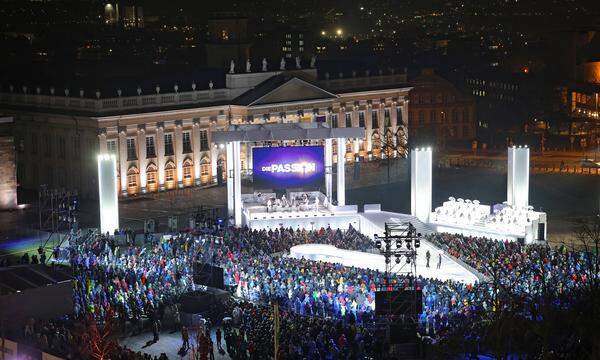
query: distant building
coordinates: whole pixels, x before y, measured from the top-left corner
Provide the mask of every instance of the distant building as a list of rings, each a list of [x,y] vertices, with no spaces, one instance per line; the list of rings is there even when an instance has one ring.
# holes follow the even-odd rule
[[[17,206],[17,181],[16,158],[16,148],[13,133],[13,117],[0,117],[0,210],[15,209]],[[16,145],[20,148],[20,143]]]
[[[304,28],[291,26],[278,26],[273,28],[268,31],[262,31],[258,34],[252,47],[252,53],[257,55],[259,54],[268,59],[278,60],[282,57],[289,59],[293,59],[297,56],[305,60],[310,58],[314,52],[313,47],[313,43],[311,33]]]
[[[248,19],[235,12],[221,12],[217,13],[213,13],[208,20],[208,29],[205,48],[206,47],[207,64],[209,67],[222,68],[228,68],[231,60],[232,60],[241,68],[245,62],[250,56],[250,49],[251,43],[248,36]]]
[[[122,21],[124,28],[144,28],[144,18],[143,7],[134,5],[128,5],[123,7],[123,12]]]
[[[420,75],[410,80],[410,84],[413,88],[410,93],[409,130],[409,137],[413,144],[435,145],[442,147],[453,144],[465,144],[476,138],[476,123],[475,102],[472,96],[463,94],[453,85],[430,69],[425,69]]]

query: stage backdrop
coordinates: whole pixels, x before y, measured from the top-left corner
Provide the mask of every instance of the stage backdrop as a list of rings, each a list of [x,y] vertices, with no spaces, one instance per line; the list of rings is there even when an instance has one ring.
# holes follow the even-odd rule
[[[257,189],[273,189],[296,188],[300,187],[307,188],[318,188],[323,184],[325,172],[324,161],[324,150],[322,146],[295,146],[293,147],[257,147],[253,148],[253,175],[254,187]]]

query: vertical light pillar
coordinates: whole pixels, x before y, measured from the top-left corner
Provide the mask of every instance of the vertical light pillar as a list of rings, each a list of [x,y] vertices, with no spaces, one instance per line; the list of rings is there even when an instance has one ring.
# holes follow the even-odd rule
[[[518,207],[525,207],[529,205],[528,201],[529,191],[529,163],[530,151],[528,147],[515,146],[508,148],[507,179],[507,200],[508,204]]]
[[[108,233],[112,234],[114,230],[119,228],[118,199],[118,187],[116,157],[114,154],[102,154],[98,156],[98,173],[99,195],[100,225],[100,230],[103,234]]]
[[[120,179],[121,189],[121,195],[127,196],[127,151],[127,132],[126,127],[119,127],[119,162]]]
[[[432,153],[431,148],[424,148],[422,149],[415,149],[411,151],[411,214],[423,222],[428,222],[432,206]]]
[[[241,188],[241,147],[239,141],[235,141],[233,144],[233,156],[234,162],[233,166],[234,172],[234,206],[235,226],[242,226],[242,211]]]
[[[345,206],[345,156],[344,156],[346,148],[345,143],[345,138],[337,138],[337,200],[338,206]]]
[[[164,134],[164,123],[160,122],[156,126],[156,133],[155,142],[157,159],[158,177],[159,190],[164,192],[165,188],[165,157]]]
[[[201,169],[200,161],[201,159],[200,135],[200,131],[199,120],[195,119],[193,123],[192,134],[192,146],[193,154],[194,174],[195,184],[196,186],[200,185],[201,181],[200,177],[201,173],[200,171]]]
[[[233,153],[233,143],[229,142],[226,145],[226,167],[227,175],[226,173],[227,183],[227,196],[228,216],[233,218],[234,214],[234,192],[233,169],[234,158]]]
[[[179,188],[183,188],[183,140],[182,125],[182,121],[178,120],[175,124],[175,128],[174,132],[175,138],[174,149],[176,161],[177,181],[177,185]]]
[[[332,183],[332,176],[333,168],[332,170],[333,158],[333,147],[332,140],[333,139],[329,138],[325,140],[325,184],[326,196],[329,202],[332,202],[332,190],[333,192]]]

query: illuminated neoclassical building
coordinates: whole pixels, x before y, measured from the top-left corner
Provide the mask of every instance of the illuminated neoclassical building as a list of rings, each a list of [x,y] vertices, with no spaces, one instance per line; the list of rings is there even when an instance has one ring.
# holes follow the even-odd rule
[[[405,74],[382,74],[375,76],[358,76],[318,80],[316,69],[291,70],[225,74],[225,87],[217,88],[210,83],[208,89],[198,90],[194,83],[189,90],[174,87],[172,92],[161,92],[159,86],[153,94],[143,94],[138,88],[138,95],[106,98],[98,92],[87,98],[83,92],[74,94],[66,89],[14,88],[0,94],[0,107],[3,113],[14,116],[18,182],[25,189],[36,189],[44,183],[50,188],[75,188],[85,196],[95,196],[97,191],[96,154],[115,153],[118,159],[119,193],[124,196],[216,183],[219,175],[226,181],[225,149],[212,142],[211,133],[239,124],[254,123],[322,122],[332,127],[365,127],[366,138],[349,140],[346,146],[345,160],[368,159],[398,155],[406,144],[409,89]],[[251,153],[250,146],[241,148],[242,169],[251,169]]]

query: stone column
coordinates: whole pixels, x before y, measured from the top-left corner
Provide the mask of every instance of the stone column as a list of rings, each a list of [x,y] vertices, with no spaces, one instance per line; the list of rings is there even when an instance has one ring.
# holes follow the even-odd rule
[[[340,107],[338,114],[338,127],[346,127],[346,119],[345,114],[346,116],[345,107]]]
[[[127,128],[124,126],[118,128],[119,146],[119,162],[121,190],[121,196],[127,196],[127,150]]]
[[[233,143],[229,142],[226,145],[226,166],[227,196],[228,216],[232,218],[235,214],[234,193],[233,169],[234,158],[233,153],[234,155],[233,148]]]
[[[253,168],[253,162],[252,147],[250,143],[248,142],[245,143],[246,151],[246,170],[251,171]]]
[[[211,183],[218,183],[217,176],[217,165],[219,150],[218,144],[212,142],[212,133],[213,129],[211,124],[207,130],[207,134],[210,151],[211,173]]]
[[[333,160],[332,162],[333,156],[333,149],[332,140],[332,138],[325,139],[325,182],[326,196],[329,202],[331,203],[333,199],[332,196],[332,174],[333,170],[332,168]]]
[[[345,157],[339,155],[345,153],[345,138],[337,138],[337,154],[338,152],[337,161],[337,200],[338,206],[345,206]]]
[[[241,179],[241,147],[239,141],[235,141],[233,144],[233,153],[234,165],[233,163],[234,175],[233,179],[234,181],[234,206],[235,226],[242,226],[242,218]]]
[[[141,193],[147,193],[147,174],[146,170],[147,164],[146,141],[146,136],[145,125],[138,125],[137,136],[138,155],[139,173],[140,187]]]
[[[164,192],[165,188],[165,157],[164,134],[164,123],[159,121],[156,125],[156,131],[155,142],[157,159],[158,177],[159,190]]]
[[[107,132],[106,128],[101,128],[103,129],[99,129],[98,135],[99,145],[99,153],[102,154],[106,154],[108,153],[107,146]]]
[[[194,174],[195,184],[196,186],[200,185],[201,181],[200,177],[201,175],[200,167],[201,167],[200,163],[201,159],[200,146],[200,132],[199,119],[194,119],[193,123],[192,134],[192,148],[193,152]]]
[[[214,183],[218,183],[217,175],[218,173],[217,168],[217,164],[219,153],[219,148],[217,144],[211,144],[211,153],[210,157],[211,165],[211,182]]]
[[[366,128],[365,133],[366,149],[367,153],[371,152],[372,150],[372,138],[371,140],[372,132],[372,107],[368,106],[367,107],[365,111],[365,126]],[[369,158],[371,157],[368,154]]]
[[[359,127],[359,119],[358,106],[355,105],[353,108],[352,115],[352,123],[353,127]],[[360,148],[360,139],[357,138],[353,140],[353,157],[355,161],[358,161],[358,156]]]
[[[177,186],[182,189],[183,185],[183,155],[182,132],[182,120],[175,121],[174,138],[174,150],[176,162],[177,182]]]
[[[408,97],[407,95],[402,105],[401,108],[403,123],[401,126],[403,126],[404,130],[404,138],[400,141],[403,141],[405,145],[407,142],[409,118],[408,117],[408,112],[409,102]]]

